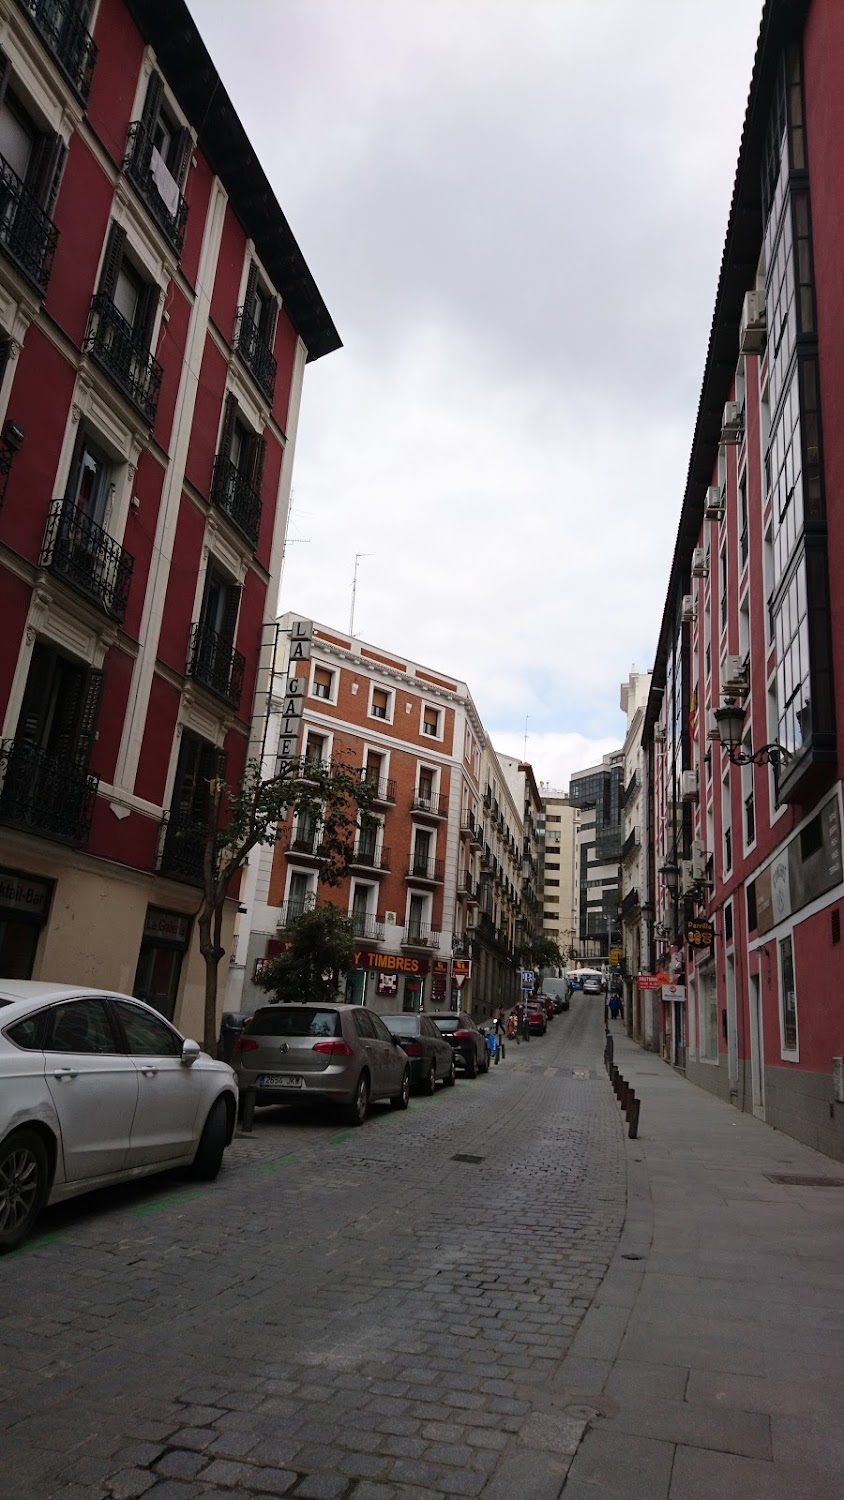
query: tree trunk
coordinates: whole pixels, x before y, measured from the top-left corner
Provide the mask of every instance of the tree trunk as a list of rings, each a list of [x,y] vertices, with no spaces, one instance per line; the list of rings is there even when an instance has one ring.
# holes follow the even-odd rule
[[[218,1031],[217,1018],[217,984],[219,963],[224,954],[219,941],[221,922],[221,913],[210,908],[204,901],[197,919],[200,937],[200,950],[205,963],[205,991],[203,1049],[213,1057],[216,1053]],[[212,921],[216,931],[212,939]]]

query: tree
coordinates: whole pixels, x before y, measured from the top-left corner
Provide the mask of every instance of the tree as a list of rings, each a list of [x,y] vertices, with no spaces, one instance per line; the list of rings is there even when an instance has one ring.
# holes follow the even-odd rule
[[[521,950],[521,959],[522,967],[535,969],[552,968],[565,968],[565,960],[556,942],[548,936],[543,934],[538,934],[524,945]]]
[[[304,912],[290,928],[291,945],[289,950],[273,958],[266,966],[258,982],[262,988],[274,992],[278,1001],[304,1001],[318,1003],[335,999],[341,974],[352,968],[357,942],[353,922],[333,905],[326,903]]]
[[[280,763],[275,775],[263,778],[259,761],[249,760],[237,786],[230,786],[221,774],[209,781],[206,816],[199,822],[180,827],[174,836],[201,858],[202,898],[197,914],[200,951],[205,963],[204,1049],[214,1055],[217,1039],[217,1002],[218,966],[225,953],[221,945],[223,911],[232,883],[253,847],[274,844],[287,835],[286,821],[290,811],[312,834],[319,881],[334,886],[348,873],[361,821],[377,792],[358,767],[340,762],[299,759]]]

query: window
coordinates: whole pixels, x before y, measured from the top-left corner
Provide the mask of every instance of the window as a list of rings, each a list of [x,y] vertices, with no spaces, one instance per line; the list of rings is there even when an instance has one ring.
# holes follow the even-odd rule
[[[432,844],[430,831],[418,829],[415,832],[413,851],[412,868],[414,874],[427,875],[429,871],[429,866]]]
[[[288,887],[286,906],[286,916],[288,921],[295,920],[308,910],[310,905],[311,894],[308,876],[301,872],[294,872],[290,875]]]
[[[420,767],[418,775],[418,783],[417,800],[429,808],[433,804],[434,796],[435,772],[427,767]]]
[[[314,665],[311,689],[312,696],[332,702],[335,673],[332,670],[323,666]]]
[[[51,1010],[48,1034],[45,1046],[46,1051],[70,1054],[74,1053],[92,1055],[117,1055],[121,1050],[115,1035],[105,1003],[99,999],[90,998],[59,1005]]]
[[[385,763],[385,757],[377,752],[367,751],[364,772],[367,783],[371,786],[378,787],[384,771]]]
[[[262,435],[252,430],[244,421],[235,397],[230,392],[225,399],[218,452],[215,459],[211,493],[212,501],[218,505],[253,546],[257,543],[262,509],[261,494],[266,443]]]
[[[115,1000],[114,1004],[120,1024],[126,1038],[129,1053],[134,1056],[167,1057],[179,1057],[183,1048],[181,1039],[168,1025],[125,1001]]]
[[[719,560],[720,621],[720,626],[722,633],[726,627],[728,603],[727,574],[727,556],[726,545],[721,550]]]
[[[797,1009],[792,939],[789,935],[779,942],[781,998],[781,1037],[783,1054],[796,1054],[798,1047],[797,1020]]]
[[[0,52],[0,244],[42,294],[47,289],[57,237],[51,221],[67,151],[66,145],[59,135],[42,130],[10,87],[10,67],[8,59]]]
[[[78,438],[69,476],[66,498],[79,514],[100,526],[104,524],[107,507],[113,488],[113,466],[111,461],[97,446],[91,437],[83,430]]]
[[[391,722],[392,716],[392,695],[388,690],[373,686],[371,694],[370,716]]]
[[[243,681],[244,659],[234,648],[234,644],[241,593],[240,587],[229,579],[213,562],[207,569],[199,620],[192,631],[188,672],[210,690],[235,705],[239,704]]]
[[[411,895],[409,903],[407,928],[409,937],[427,937],[428,931],[427,921],[428,909],[428,901],[426,897],[417,895]]]
[[[159,300],[159,287],[139,270],[127,253],[127,234],[121,226],[112,223],[105,249],[98,289],[92,303],[91,316],[84,349],[92,355],[152,426],[155,418],[162,374],[161,367],[150,353]]]
[[[277,1005],[272,1007],[259,1009],[251,1020],[246,1023],[243,1033],[251,1033],[258,1036],[305,1037],[338,1037],[342,1035],[340,1013],[334,1009],[305,1008]]]
[[[327,737],[309,731],[307,735],[305,754],[306,762],[312,764],[324,762],[327,758]]]
[[[700,1055],[703,1060],[716,1062],[718,1058],[718,1020],[717,997],[717,979],[714,965],[709,964],[698,969],[698,1010]]]
[[[157,222],[177,252],[181,252],[188,209],[181,192],[188,165],[192,143],[190,132],[180,125],[164,100],[164,87],[161,75],[154,71],[150,77],[141,117],[131,125],[124,163],[127,174]]]
[[[436,738],[440,738],[440,710],[426,704],[423,709],[422,731],[424,735]]]
[[[188,731],[183,731],[181,740],[161,866],[162,872],[197,881],[201,878],[204,843],[204,833],[210,805],[210,782],[225,772],[225,754]]]
[[[271,292],[260,283],[258,265],[253,260],[249,267],[244,302],[240,310],[235,335],[235,346],[255,380],[269,400],[273,400],[277,365],[272,351],[275,338],[276,320],[276,302]]]
[[[559,888],[560,884],[559,879],[546,879],[544,883],[546,888],[552,888],[556,887]]]
[[[746,893],[747,919],[748,932],[751,933],[757,929],[758,920],[757,915],[757,903],[755,882],[751,882],[747,887]]]
[[[747,476],[745,471],[739,484],[739,542],[740,568],[742,571],[748,559],[748,511],[747,488]]]

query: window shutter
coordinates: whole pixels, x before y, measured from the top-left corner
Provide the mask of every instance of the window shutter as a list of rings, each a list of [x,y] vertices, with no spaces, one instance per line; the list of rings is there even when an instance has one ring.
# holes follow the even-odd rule
[[[15,734],[15,742],[30,748],[40,743],[49,692],[53,678],[53,655],[42,642],[37,641],[34,646],[20,713]]]
[[[241,591],[239,587],[233,585],[226,588],[223,614],[220,632],[221,645],[225,644],[229,648],[233,648]]]
[[[5,53],[0,50],[0,108],[4,101],[6,90],[10,75],[10,65],[9,60]]]
[[[55,665],[55,702],[48,736],[44,736],[47,741],[50,753],[62,758],[76,759],[78,737],[84,705],[86,673],[81,666],[61,659]]]
[[[226,459],[230,458],[231,448],[238,405],[235,397],[230,391],[225,398],[223,410],[223,415],[218,454]]]
[[[48,134],[40,138],[28,173],[28,186],[33,196],[46,214],[51,217],[55,203],[67,154],[67,148],[61,136],[57,134]]]
[[[135,333],[140,344],[148,351],[151,347],[153,330],[159,302],[160,290],[156,283],[145,283],[142,295],[137,308],[135,322]]]
[[[187,166],[192,148],[193,143],[190,131],[185,127],[176,134],[171,151],[171,173],[179,188],[183,189]]]
[[[150,77],[141,117],[142,124],[149,140],[159,115],[163,93],[163,81],[161,75],[153,71]]]
[[[81,706],[74,750],[74,757],[78,765],[87,768],[93,750],[104,685],[104,672],[91,670],[85,674],[81,696]]]
[[[252,451],[250,455],[250,483],[260,499],[263,478],[263,471],[267,444],[265,439],[261,436],[256,434],[252,442]]]
[[[254,314],[254,305],[257,288],[258,272],[257,264],[251,260],[248,275],[244,303],[244,307],[248,317],[253,318]]]
[[[126,243],[126,230],[113,222],[110,227],[102,267],[98,291],[104,297],[113,300]]]

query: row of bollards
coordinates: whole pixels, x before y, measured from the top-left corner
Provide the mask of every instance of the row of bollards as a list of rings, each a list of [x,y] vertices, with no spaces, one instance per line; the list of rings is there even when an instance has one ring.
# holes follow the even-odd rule
[[[605,1065],[615,1092],[628,1123],[628,1134],[631,1139],[637,1139],[640,1108],[640,1100],[636,1098],[635,1091],[623,1078],[618,1068],[613,1062],[614,1050],[613,1037],[607,1032],[604,1056]]]

